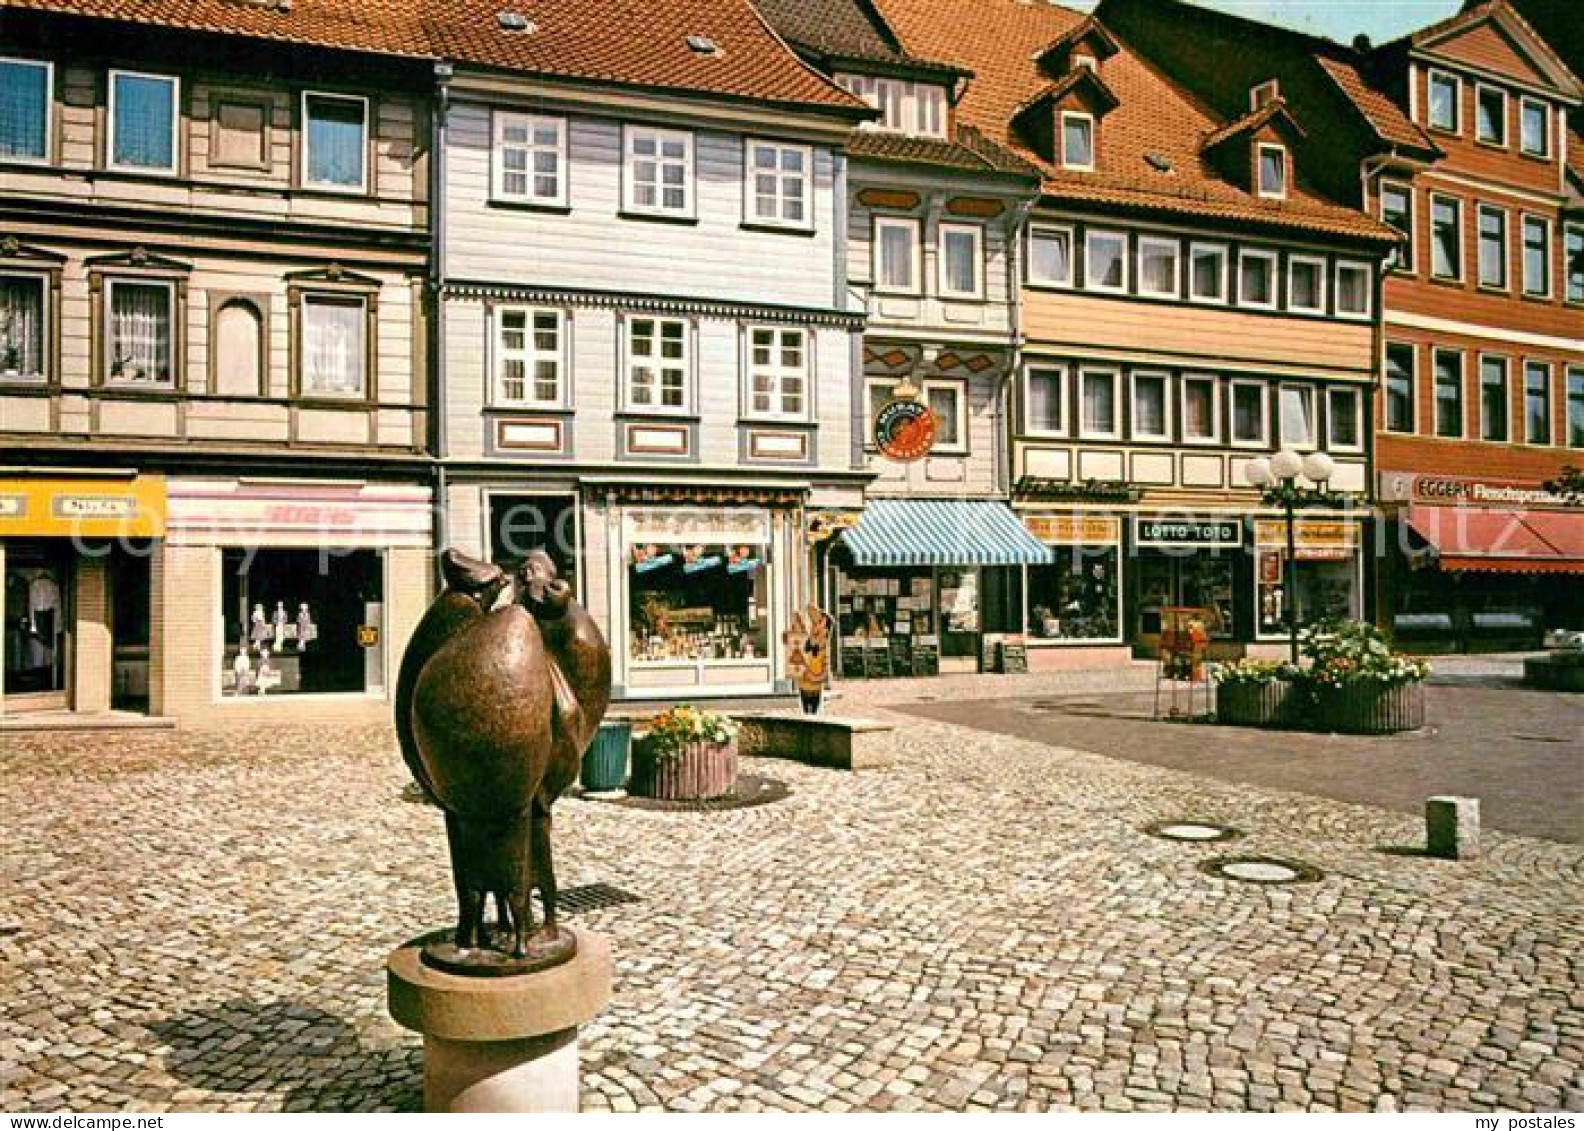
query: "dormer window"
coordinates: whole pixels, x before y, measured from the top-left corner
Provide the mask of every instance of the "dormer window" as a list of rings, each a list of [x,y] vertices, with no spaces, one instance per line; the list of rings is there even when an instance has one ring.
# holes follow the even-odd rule
[[[1251,111],[1260,109],[1279,97],[1279,84],[1277,79],[1269,79],[1254,86],[1250,89],[1249,102]]]
[[[944,138],[946,134],[946,92],[944,86],[871,75],[844,74],[837,76],[837,83],[881,112],[880,120],[864,123],[863,128],[923,137]]]
[[[1097,61],[1094,55],[1085,53],[1078,53],[1073,55],[1072,64],[1075,68],[1079,67],[1094,70],[1097,68]]]
[[[1457,76],[1437,71],[1431,71],[1428,78],[1429,96],[1429,125],[1434,128],[1455,133],[1459,131],[1459,107],[1461,83]]]
[[[1259,196],[1274,199],[1284,199],[1287,195],[1287,151],[1282,145],[1260,144],[1257,148],[1257,191]]]
[[[1060,116],[1061,126],[1061,163],[1064,168],[1085,171],[1094,169],[1094,117],[1086,113],[1063,111]]]

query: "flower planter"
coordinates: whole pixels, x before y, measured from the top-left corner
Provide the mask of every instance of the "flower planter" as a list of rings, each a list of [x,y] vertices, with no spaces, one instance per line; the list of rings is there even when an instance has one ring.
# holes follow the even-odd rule
[[[738,769],[737,744],[735,740],[723,743],[696,742],[686,745],[675,757],[657,758],[650,753],[647,740],[640,739],[634,749],[633,770],[630,791],[636,795],[666,800],[706,800],[729,795],[735,787]]]
[[[1417,681],[1391,685],[1363,682],[1318,690],[1314,698],[1311,725],[1318,730],[1357,734],[1386,734],[1417,729],[1425,725],[1425,696],[1423,683]]]
[[[607,792],[622,789],[626,783],[633,725],[626,721],[605,721],[600,724],[596,735],[582,759],[580,778],[583,790],[590,792]]]
[[[1216,722],[1228,725],[1265,727],[1283,726],[1291,722],[1298,699],[1292,684],[1284,680],[1274,680],[1263,683],[1231,683],[1218,685],[1216,689]]]

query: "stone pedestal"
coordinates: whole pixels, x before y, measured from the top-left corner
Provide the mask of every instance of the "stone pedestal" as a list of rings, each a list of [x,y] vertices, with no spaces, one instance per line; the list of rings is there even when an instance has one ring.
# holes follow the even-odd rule
[[[470,977],[440,972],[421,963],[421,940],[394,951],[387,962],[388,1008],[396,1022],[424,1035],[424,1105],[427,1112],[577,1112],[579,1105],[578,1027],[596,1015],[611,998],[612,964],[609,942],[601,935],[577,930],[577,954],[568,963],[536,973],[503,977]]]
[[[1445,796],[1428,798],[1426,804],[1427,852],[1430,856],[1455,860],[1476,859],[1480,853],[1480,827],[1479,800],[1475,798]]]

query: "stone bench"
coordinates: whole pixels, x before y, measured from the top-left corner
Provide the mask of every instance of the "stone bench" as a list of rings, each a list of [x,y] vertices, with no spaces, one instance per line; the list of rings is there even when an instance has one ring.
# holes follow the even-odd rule
[[[738,740],[739,753],[745,756],[782,758],[810,765],[849,770],[868,770],[889,767],[895,760],[894,728],[892,724],[870,719],[766,713],[751,713],[733,717],[740,723]]]

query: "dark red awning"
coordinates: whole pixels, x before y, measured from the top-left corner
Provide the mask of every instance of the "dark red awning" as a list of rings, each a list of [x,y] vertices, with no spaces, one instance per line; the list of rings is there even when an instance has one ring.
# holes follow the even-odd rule
[[[1584,512],[1538,511],[1461,506],[1416,505],[1409,508],[1408,525],[1436,550],[1439,567],[1446,570],[1551,573],[1584,573]]]

